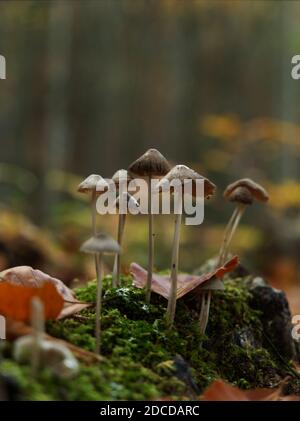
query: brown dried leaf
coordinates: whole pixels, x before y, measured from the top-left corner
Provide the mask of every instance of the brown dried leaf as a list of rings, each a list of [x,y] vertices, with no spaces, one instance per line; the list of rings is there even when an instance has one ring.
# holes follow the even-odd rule
[[[238,388],[232,386],[220,379],[218,379],[211,384],[204,392],[202,396],[202,400],[209,401],[299,401],[300,397],[295,395],[283,396],[282,393],[282,386],[275,389],[254,389],[245,391]]]
[[[205,284],[209,281],[216,278],[220,279],[227,273],[233,270],[238,264],[238,257],[235,256],[227,262],[224,266],[217,268],[213,271],[200,276],[185,274],[178,274],[177,291],[177,299],[181,298],[192,291],[197,287],[201,288],[205,287]],[[167,299],[169,298],[171,284],[169,275],[163,275],[153,274],[151,290]],[[138,288],[144,288],[147,281],[147,271],[135,262],[130,265],[130,271],[134,279],[133,284]]]
[[[248,401],[250,400],[243,391],[238,388],[232,386],[228,384],[221,380],[216,380],[206,389],[203,395],[202,399],[206,401]]]
[[[80,302],[76,299],[73,291],[65,285],[62,281],[47,274],[39,270],[36,270],[28,266],[20,266],[1,271],[0,276],[1,280],[0,285],[4,282],[12,285],[16,285],[31,288],[35,288],[34,293],[46,283],[54,285],[57,291],[64,301],[63,307],[56,317],[59,319],[70,316],[89,306],[89,304]],[[1,297],[0,295],[0,309],[1,307]]]
[[[12,283],[6,282],[0,282],[0,314],[18,321],[29,321],[31,312],[31,302],[33,297],[37,297],[40,298],[44,305],[44,315],[46,320],[50,319],[54,319],[58,316],[62,309],[64,304],[64,301],[54,285],[48,281],[43,283],[44,284],[38,287],[33,287]]]

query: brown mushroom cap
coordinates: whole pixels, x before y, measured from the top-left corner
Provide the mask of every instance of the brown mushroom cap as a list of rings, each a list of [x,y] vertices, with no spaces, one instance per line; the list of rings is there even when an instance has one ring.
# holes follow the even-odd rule
[[[170,169],[170,165],[166,159],[158,150],[154,149],[150,149],[146,152],[128,167],[128,171],[132,174],[144,177],[147,176],[153,177],[158,176],[163,176],[168,173]]]
[[[231,192],[228,197],[227,197],[229,201],[234,202],[236,202],[247,205],[251,205],[253,202],[253,196],[250,190],[248,190],[248,188],[240,186],[241,187],[238,187]]]
[[[200,180],[204,180],[204,194],[205,198],[209,197],[213,195],[216,187],[211,181],[204,177],[199,174],[195,171],[185,165],[177,165],[173,167],[159,183],[157,187],[159,188],[162,187],[162,189],[164,184],[167,180],[169,183],[173,180],[180,180],[183,184],[185,180],[193,180],[191,181]],[[196,186],[193,182],[192,191],[193,196],[197,195],[196,194]]]
[[[118,243],[111,237],[105,234],[101,233],[98,234],[92,237],[83,243],[80,249],[82,251],[86,253],[96,254],[97,253],[120,253],[120,247]]]
[[[258,201],[264,202],[268,201],[269,197],[267,191],[260,185],[256,183],[252,180],[248,178],[244,178],[236,181],[227,186],[223,194],[224,197],[232,201],[239,201],[237,200],[232,200],[232,198],[234,191],[241,187],[248,190],[252,196],[252,197]],[[244,192],[244,196],[245,198],[245,194]]]
[[[109,186],[105,179],[99,175],[93,174],[89,176],[83,181],[79,184],[78,188],[78,192],[84,193],[97,192],[100,194],[109,187]]]

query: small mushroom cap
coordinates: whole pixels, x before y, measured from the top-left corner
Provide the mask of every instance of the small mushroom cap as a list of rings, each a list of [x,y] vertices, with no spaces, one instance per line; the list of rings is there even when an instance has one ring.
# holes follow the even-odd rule
[[[121,170],[116,171],[112,177],[112,180],[116,185],[118,187],[120,183],[125,182],[129,183],[132,179],[132,178],[128,172],[128,171],[124,169],[119,169]]]
[[[233,195],[234,191],[241,187],[247,189],[250,193],[254,199],[258,200],[256,201],[264,202],[268,201],[269,197],[269,196],[266,190],[260,185],[252,180],[248,178],[244,178],[236,181],[227,186],[227,187],[223,193],[224,197],[232,201],[237,201],[239,200],[234,200],[230,198],[235,195]],[[237,199],[241,193],[236,195]],[[244,194],[244,201],[245,199],[245,191]],[[244,203],[246,202],[241,202]]]
[[[213,195],[216,187],[211,181],[204,177],[199,174],[195,171],[185,165],[177,165],[171,169],[162,180],[158,183],[157,188],[162,188],[163,191],[164,184],[170,183],[174,180],[178,180],[182,183],[187,180],[193,180],[191,181],[200,180],[204,180],[204,194],[205,198],[209,197],[209,196]],[[196,194],[196,186],[193,182],[192,191],[193,196],[197,195]]]
[[[166,159],[158,150],[154,149],[150,149],[146,152],[129,166],[128,171],[132,174],[144,177],[147,176],[153,177],[158,176],[163,176],[167,174],[170,169],[170,165]]]
[[[232,202],[237,202],[246,205],[251,205],[253,202],[253,196],[250,190],[249,190],[245,187],[241,187],[241,186],[230,192],[232,193],[228,196],[228,200]]]
[[[99,193],[100,194],[105,190],[107,190],[109,186],[105,179],[99,175],[93,174],[89,176],[83,181],[79,184],[78,188],[78,192],[84,193],[95,192],[95,191]]]
[[[80,249],[82,251],[86,253],[96,254],[97,253],[115,253],[120,254],[120,247],[118,243],[111,237],[105,234],[101,233],[98,234],[92,237],[83,243]]]

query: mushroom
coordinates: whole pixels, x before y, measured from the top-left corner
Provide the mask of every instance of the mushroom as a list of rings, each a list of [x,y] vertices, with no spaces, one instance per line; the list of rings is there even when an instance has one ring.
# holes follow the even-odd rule
[[[223,265],[227,258],[229,246],[241,218],[247,205],[251,205],[254,200],[262,202],[268,201],[269,197],[265,189],[260,185],[248,178],[244,178],[236,181],[232,184],[228,185],[223,194],[224,197],[230,201],[236,203],[236,207],[225,229],[223,240],[219,253],[218,264]]]
[[[96,340],[96,353],[100,354],[100,339],[101,325],[100,320],[101,312],[102,290],[102,258],[103,254],[117,253],[118,255],[120,252],[120,247],[118,243],[111,237],[103,233],[99,233],[89,239],[83,243],[80,250],[86,253],[94,254],[95,256],[96,269],[97,279],[97,285],[96,308],[96,326],[95,330]]]
[[[55,374],[60,377],[69,378],[78,372],[79,368],[78,362],[69,349],[61,343],[50,341],[44,337],[45,327],[44,306],[42,301],[37,297],[33,297],[31,301],[31,324],[33,329],[33,333],[28,335],[23,336],[17,339],[14,344],[13,353],[14,358],[17,362],[24,363],[30,361],[31,365],[32,375],[35,378],[40,367],[47,367]]]
[[[180,190],[177,200],[177,208],[174,208],[175,218],[175,225],[172,249],[171,278],[171,287],[167,310],[167,319],[169,324],[172,325],[174,321],[176,307],[177,291],[178,265],[180,234],[180,230],[182,215],[182,193]],[[188,167],[184,165],[177,165],[171,169],[167,175],[160,181],[157,187],[159,189],[165,190],[165,185],[168,189],[171,183],[175,181],[182,186],[188,182],[192,183],[191,195],[196,196],[197,192],[195,188],[196,180],[204,180],[204,197],[207,198],[213,194],[216,186],[209,180]],[[173,192],[176,193],[176,186],[173,187]]]
[[[265,202],[269,199],[268,194],[264,188],[250,179],[247,178],[241,179],[229,185],[225,190],[223,196],[232,202],[236,202],[237,205],[226,227],[218,259],[218,266],[223,266],[225,263],[227,258],[229,246],[241,218],[247,205],[251,205],[254,200]],[[203,335],[205,333],[208,321],[211,297],[211,290],[209,290],[202,295],[202,304],[199,318],[200,330]]]
[[[85,193],[91,193],[92,199],[91,203],[92,219],[92,235],[96,235],[97,232],[96,227],[96,206],[97,196],[99,195],[109,188],[108,183],[99,175],[93,174],[89,176],[83,181],[79,184],[78,188],[78,192]]]
[[[119,210],[118,232],[118,236],[117,240],[120,247],[122,246],[122,243],[125,226],[126,217],[128,208],[129,210],[132,206],[137,207],[138,203],[133,196],[132,196],[127,192],[122,192],[117,198],[116,202],[116,206]],[[120,271],[121,261],[120,254],[116,254],[114,264],[112,282],[112,286],[115,287],[119,286],[120,282]],[[125,213],[122,213],[124,208]]]
[[[129,166],[128,171],[135,176],[146,177],[148,182],[148,217],[149,221],[148,240],[148,273],[146,289],[146,300],[149,304],[151,296],[151,289],[153,268],[154,250],[153,216],[152,211],[152,202],[151,179],[154,178],[160,178],[167,174],[170,169],[170,165],[164,156],[156,149],[150,149],[146,152]]]
[[[79,370],[79,365],[77,360],[69,349],[61,343],[52,341],[43,338],[39,344],[39,351],[41,364],[39,365],[49,369],[58,377],[68,379],[74,376]],[[33,335],[26,335],[17,339],[14,344],[13,356],[16,361],[20,363],[25,363],[29,361],[31,351],[34,346]]]
[[[212,295],[212,292],[216,290],[224,290],[224,286],[222,281],[221,280],[214,277],[213,279],[206,283],[204,285],[201,289],[203,290],[201,304],[201,309],[199,315],[199,321],[200,333],[205,334],[206,329],[209,317],[210,304]]]

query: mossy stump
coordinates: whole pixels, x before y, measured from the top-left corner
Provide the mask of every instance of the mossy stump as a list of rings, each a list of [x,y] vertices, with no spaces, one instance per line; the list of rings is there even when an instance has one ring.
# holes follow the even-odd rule
[[[225,279],[225,290],[214,292],[206,337],[200,335],[198,322],[199,306],[198,301],[190,297],[178,301],[175,323],[173,329],[168,329],[165,319],[167,301],[154,294],[149,305],[144,302],[144,292],[132,286],[132,280],[129,276],[122,278],[122,287],[118,289],[111,289],[111,277],[106,277],[104,281],[102,325],[102,353],[104,358],[102,362],[91,366],[82,365],[76,379],[69,380],[56,378],[46,369],[42,370],[34,381],[31,377],[29,367],[16,364],[11,358],[11,350],[8,345],[3,352],[3,358],[0,364],[0,372],[14,381],[17,387],[17,391],[12,399],[33,400],[150,400],[166,398],[177,400],[182,399],[197,399],[205,388],[216,378],[221,378],[245,389],[264,387],[275,388],[287,375],[291,375],[291,381],[285,390],[299,391],[299,379],[293,379],[292,363],[274,347],[271,341],[266,341],[265,315],[253,305],[254,296],[246,278]],[[47,330],[51,335],[61,338],[90,351],[95,349],[94,327],[95,323],[95,308],[92,306],[78,315],[62,320],[48,323]],[[96,284],[93,280],[87,286],[76,290],[77,297],[84,301],[95,302]]]

